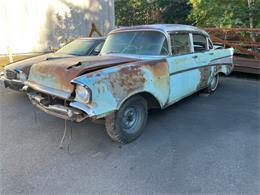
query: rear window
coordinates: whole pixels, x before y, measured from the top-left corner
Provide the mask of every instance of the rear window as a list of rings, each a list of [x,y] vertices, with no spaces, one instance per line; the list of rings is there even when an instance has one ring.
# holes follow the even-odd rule
[[[207,47],[207,40],[205,36],[197,34],[193,34],[193,40],[194,52],[199,52],[208,50]]]

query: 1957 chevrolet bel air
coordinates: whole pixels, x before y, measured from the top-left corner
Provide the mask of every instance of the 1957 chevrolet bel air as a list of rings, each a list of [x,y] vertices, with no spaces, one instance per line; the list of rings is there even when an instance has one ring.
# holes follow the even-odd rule
[[[28,79],[24,88],[33,104],[42,110],[52,115],[68,120],[79,122],[87,118],[95,120],[104,118],[108,135],[114,140],[123,143],[128,143],[136,139],[143,131],[147,120],[148,108],[164,108],[200,90],[205,90],[210,93],[215,91],[218,85],[220,73],[227,75],[233,70],[233,49],[215,49],[207,33],[193,26],[168,24],[159,24],[157,25],[144,25],[117,29],[110,32],[107,38],[99,56],[62,59],[41,62],[33,65]]]

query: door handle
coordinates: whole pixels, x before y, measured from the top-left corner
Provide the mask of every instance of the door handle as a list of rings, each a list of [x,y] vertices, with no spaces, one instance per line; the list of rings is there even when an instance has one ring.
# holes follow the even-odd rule
[[[194,56],[191,57],[195,59],[199,57],[196,55]]]
[[[214,55],[214,53],[209,53],[209,55]]]

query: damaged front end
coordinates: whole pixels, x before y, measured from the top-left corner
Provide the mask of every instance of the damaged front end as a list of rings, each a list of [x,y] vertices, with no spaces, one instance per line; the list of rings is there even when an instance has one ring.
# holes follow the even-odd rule
[[[53,96],[37,92],[32,91],[27,93],[28,96],[32,104],[41,110],[49,114],[59,118],[76,122],[80,122],[88,117],[88,115],[82,111],[78,109],[74,108],[70,106],[70,101],[68,100],[64,100],[60,98]]]
[[[86,86],[76,82],[73,82],[74,79],[83,74],[85,74],[108,67],[116,66],[120,64],[137,60],[133,59],[108,57],[90,57],[86,58],[77,58],[70,60],[63,60],[63,59],[50,62],[47,61],[36,64],[32,66],[29,78],[25,83],[25,87],[23,87],[23,91],[26,91],[31,102],[34,105],[43,111],[51,115],[67,120],[78,122],[90,117],[93,121],[97,119],[97,113],[91,108],[92,94],[90,89]]]

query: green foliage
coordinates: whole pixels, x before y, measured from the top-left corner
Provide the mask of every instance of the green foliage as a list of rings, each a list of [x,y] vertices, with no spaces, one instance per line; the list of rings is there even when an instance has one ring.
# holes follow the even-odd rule
[[[191,4],[190,6],[189,0],[115,0],[115,7],[116,25],[121,26],[125,26],[142,24],[163,23],[187,23],[186,19],[189,14],[191,9]]]
[[[192,6],[192,10],[188,18],[189,21],[199,26],[206,27],[249,27],[249,15],[251,14],[253,21],[253,26],[255,27],[260,25],[260,0],[254,0],[254,5],[253,3],[249,9],[247,0],[189,0]]]
[[[248,0],[115,0],[115,5],[116,25],[121,26],[125,26],[142,24],[161,23],[175,23],[192,24],[204,27],[249,27],[249,16],[252,16],[253,20],[253,26],[260,28],[260,0],[250,0],[254,2],[249,9],[248,4]]]

